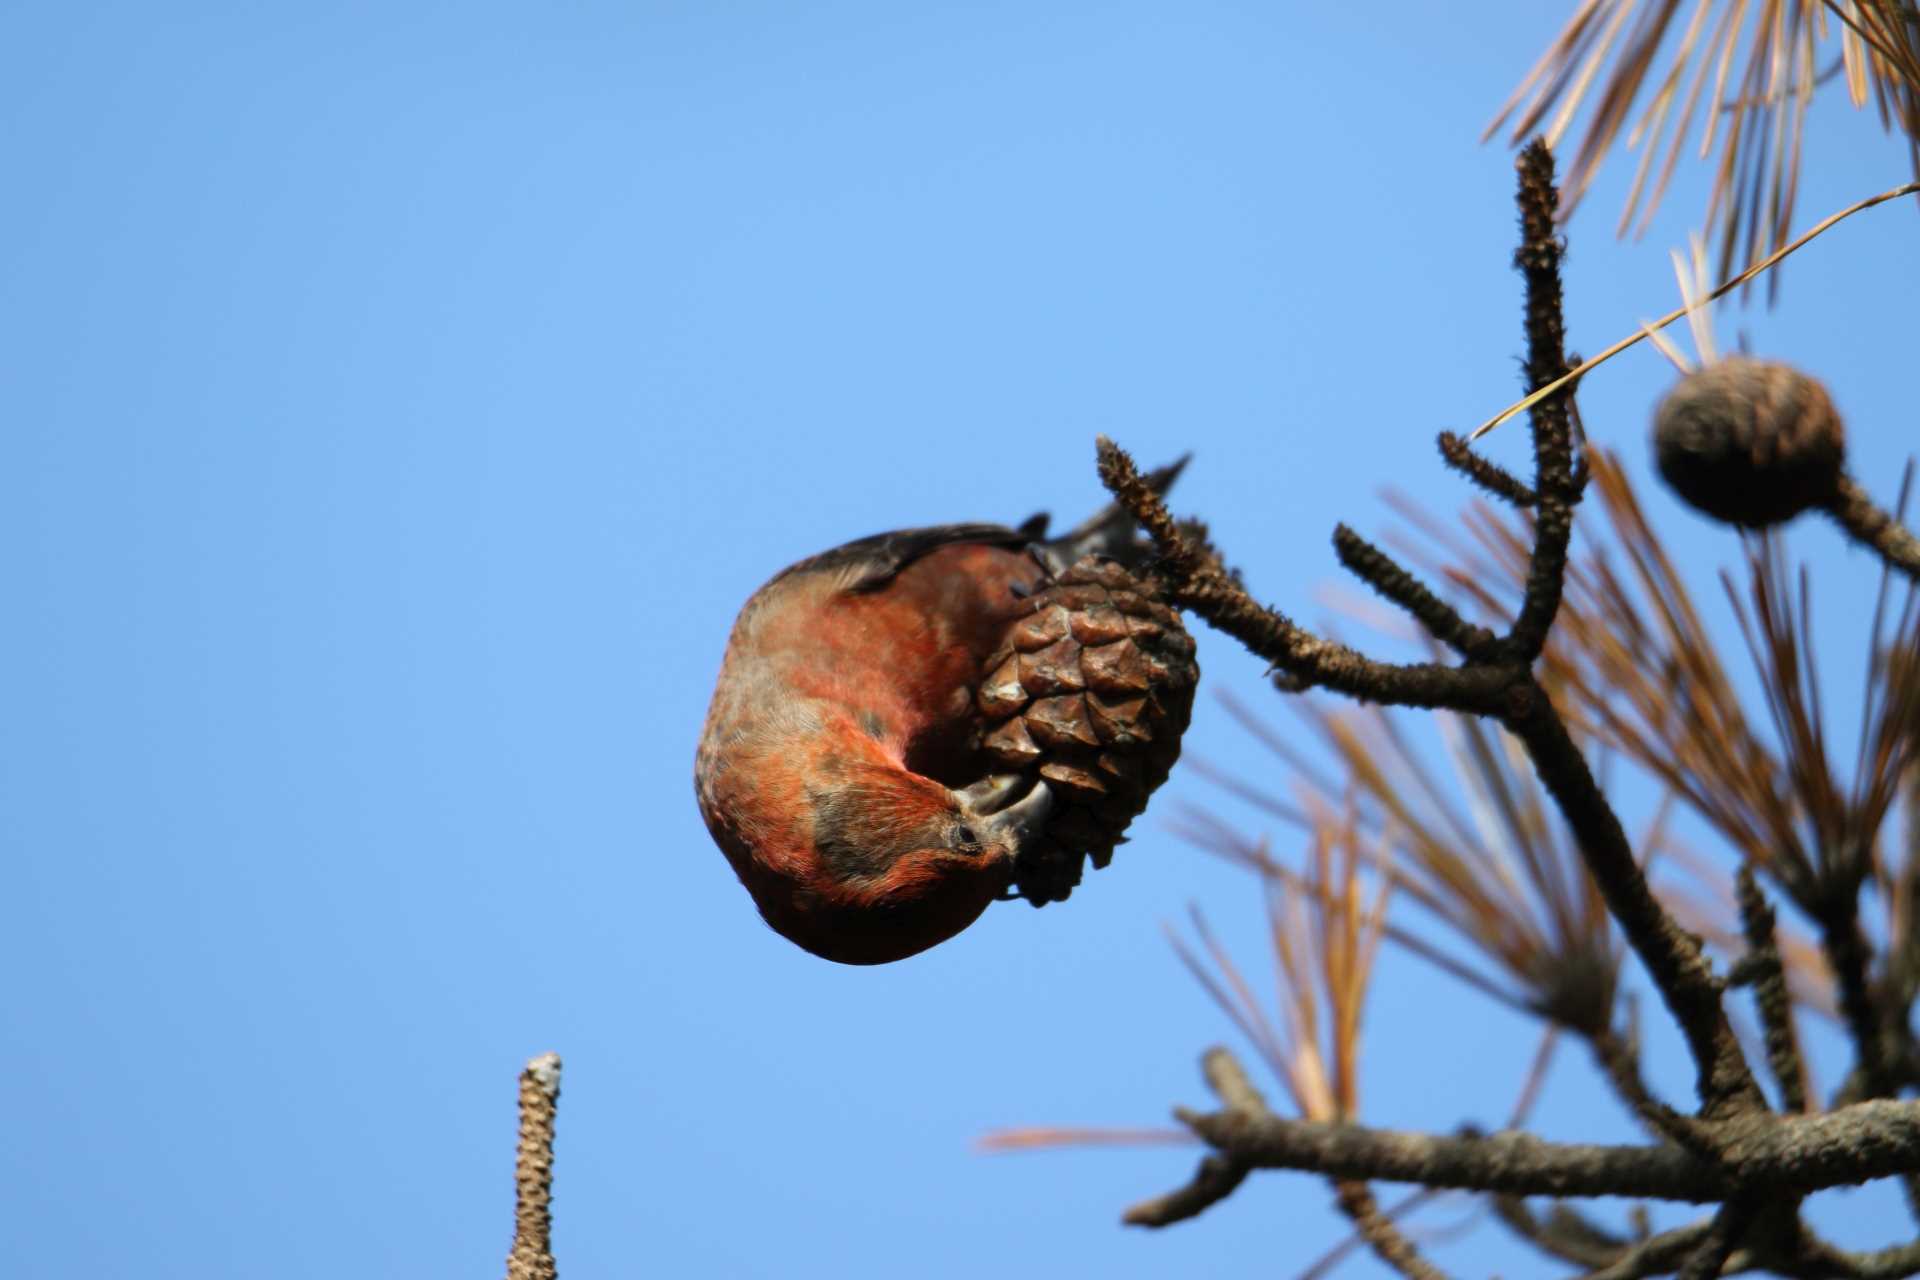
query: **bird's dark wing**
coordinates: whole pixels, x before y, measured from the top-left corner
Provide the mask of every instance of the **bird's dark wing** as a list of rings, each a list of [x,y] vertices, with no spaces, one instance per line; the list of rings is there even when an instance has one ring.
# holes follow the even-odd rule
[[[900,530],[857,539],[797,563],[777,576],[785,577],[793,573],[847,571],[850,575],[843,589],[855,592],[872,591],[886,584],[908,565],[937,549],[957,543],[980,543],[1018,548],[1032,540],[1026,532],[1002,525],[983,523],[965,523]]]
[[[1058,574],[1087,554],[1103,555],[1136,569],[1147,563],[1155,553],[1152,544],[1140,535],[1131,513],[1116,502],[1108,505],[1072,529],[1050,540],[1036,537],[1041,556],[1053,571]],[[1192,457],[1190,453],[1143,476],[1145,484],[1155,493],[1165,495]]]
[[[1015,548],[1032,545],[1050,570],[1057,573],[1087,554],[1102,554],[1137,567],[1152,554],[1152,545],[1137,536],[1132,516],[1117,504],[1111,504],[1059,538],[1046,539],[1049,523],[1046,513],[1035,514],[1016,528],[990,523],[963,523],[899,530],[854,540],[788,567],[774,581],[794,573],[844,571],[848,576],[842,588],[852,592],[873,591],[887,584],[903,569],[934,550],[957,543],[977,543]],[[1191,455],[1186,455],[1148,474],[1144,480],[1156,493],[1164,493],[1179,475]]]

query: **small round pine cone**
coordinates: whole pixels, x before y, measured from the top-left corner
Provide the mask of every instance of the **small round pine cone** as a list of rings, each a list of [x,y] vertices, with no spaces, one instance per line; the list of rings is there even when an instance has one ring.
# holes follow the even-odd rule
[[[981,749],[997,768],[1033,773],[1050,785],[1056,806],[1042,845],[1022,851],[1014,890],[1036,906],[1066,898],[1080,879],[1083,857],[1104,868],[1128,825],[1170,773],[1189,721],[1198,674],[1194,642],[1174,610],[1158,598],[1158,585],[1103,557],[1088,556],[1034,594],[1034,611],[1012,626],[976,695]]]
[[[1840,481],[1844,458],[1844,427],[1822,384],[1780,363],[1731,356],[1685,376],[1656,409],[1653,436],[1657,464],[1664,479],[1688,504],[1724,522],[1755,527],[1783,522],[1833,496]]]

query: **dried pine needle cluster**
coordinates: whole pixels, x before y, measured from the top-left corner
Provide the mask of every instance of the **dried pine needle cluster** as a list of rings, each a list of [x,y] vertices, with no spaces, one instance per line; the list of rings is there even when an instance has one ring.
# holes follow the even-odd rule
[[[1610,1009],[1621,953],[1602,900],[1510,739],[1471,718],[1443,712],[1436,716],[1451,769],[1436,775],[1421,742],[1395,714],[1380,708],[1341,708],[1313,698],[1293,703],[1337,763],[1332,773],[1321,768],[1238,699],[1223,694],[1229,713],[1267,748],[1304,794],[1296,806],[1251,780],[1197,765],[1241,796],[1296,822],[1343,799],[1375,850],[1374,868],[1419,916],[1417,925],[1384,924],[1385,935],[1485,995],[1520,1012],[1544,1013],[1561,1024],[1602,1028]],[[1298,879],[1263,839],[1255,841],[1204,809],[1190,807],[1180,825],[1188,839],[1257,873],[1275,889]],[[1435,925],[1452,941],[1452,946],[1428,936]]]
[[[1507,128],[1516,143],[1539,133],[1555,148],[1585,107],[1590,108],[1564,187],[1563,216],[1574,207],[1617,141],[1641,152],[1617,231],[1643,233],[1691,139],[1697,135],[1698,155],[1714,157],[1712,192],[1705,220],[1717,240],[1721,276],[1785,245],[1796,199],[1808,106],[1822,85],[1839,78],[1856,109],[1872,101],[1883,124],[1905,133],[1920,177],[1920,11],[1912,0],[1711,0],[1585,0],[1489,127],[1488,135]]]
[[[1278,1025],[1267,1017],[1251,986],[1196,909],[1193,922],[1205,960],[1175,934],[1174,946],[1185,964],[1283,1083],[1299,1115],[1311,1120],[1338,1121],[1359,1114],[1358,1067],[1363,1010],[1374,959],[1384,928],[1391,878],[1377,874],[1386,850],[1362,833],[1353,810],[1340,813],[1322,808],[1313,816],[1303,871],[1291,874],[1272,866],[1265,883],[1269,936],[1281,979]]]

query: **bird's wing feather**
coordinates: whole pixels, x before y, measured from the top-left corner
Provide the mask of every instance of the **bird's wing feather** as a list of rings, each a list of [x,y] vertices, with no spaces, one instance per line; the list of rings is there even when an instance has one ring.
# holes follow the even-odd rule
[[[1057,572],[1086,554],[1098,553],[1138,565],[1151,553],[1151,545],[1137,537],[1132,516],[1115,502],[1064,535],[1047,540],[1049,520],[1045,513],[1035,514],[1017,528],[988,523],[961,523],[899,530],[854,540],[788,567],[774,581],[798,573],[843,573],[842,590],[858,593],[881,589],[911,563],[942,547],[959,543],[976,543],[1016,548],[1038,543],[1045,550],[1047,561]],[[1149,473],[1144,480],[1154,492],[1165,493],[1191,457],[1184,455],[1171,464]]]
[[[845,573],[842,589],[852,592],[872,591],[882,587],[913,562],[942,547],[959,543],[980,543],[1017,548],[1030,542],[1029,534],[1003,525],[984,523],[964,523],[893,531],[855,540],[792,565],[778,577],[799,573]]]

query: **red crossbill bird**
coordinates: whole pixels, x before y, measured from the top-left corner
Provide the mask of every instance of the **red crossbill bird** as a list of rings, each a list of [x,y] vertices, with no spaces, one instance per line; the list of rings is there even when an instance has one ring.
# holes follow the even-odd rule
[[[1024,849],[1037,843],[1056,801],[1046,781],[981,765],[974,702],[985,662],[1053,576],[1090,553],[1138,565],[1150,554],[1125,512],[1111,506],[1060,538],[1047,541],[1045,515],[1018,526],[960,524],[898,531],[861,539],[794,564],[751,596],[734,625],[696,757],[695,788],[705,823],[770,927],[813,954],[847,964],[878,964],[911,957],[971,925],[1012,882]],[[1172,483],[1184,459],[1148,478],[1160,490]]]

